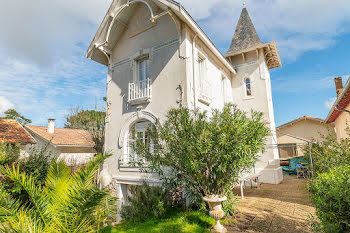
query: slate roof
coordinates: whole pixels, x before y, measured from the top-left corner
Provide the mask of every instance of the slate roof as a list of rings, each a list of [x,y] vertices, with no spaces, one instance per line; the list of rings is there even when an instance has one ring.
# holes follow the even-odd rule
[[[260,39],[253,24],[246,8],[244,7],[242,10],[239,20],[237,24],[235,32],[229,49],[226,54],[226,55],[231,54],[251,48],[256,47],[263,44]]]
[[[11,119],[0,119],[0,140],[2,140],[9,144],[14,144],[18,143],[23,144],[32,144],[36,143],[35,139],[16,121]]]
[[[89,132],[85,130],[78,129],[56,128],[55,127],[54,132],[55,133],[51,134],[47,132],[47,127],[41,126],[27,125],[24,127],[30,131],[30,132],[35,134],[39,136],[45,140],[50,142],[55,145],[60,145],[83,147],[81,146],[88,147],[93,147],[94,143]]]

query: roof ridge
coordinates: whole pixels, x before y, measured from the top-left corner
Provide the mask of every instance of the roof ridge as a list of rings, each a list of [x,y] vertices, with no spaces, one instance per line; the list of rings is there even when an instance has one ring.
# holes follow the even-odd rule
[[[300,120],[304,119],[315,120],[323,122],[325,122],[325,120],[321,118],[308,116],[304,115],[304,116],[299,117],[295,119],[285,123],[281,125],[276,127],[276,129],[278,129],[286,126],[290,124],[298,122]]]
[[[63,127],[55,127],[55,129],[59,129],[70,130],[77,130],[88,131],[84,129],[67,128],[63,128],[65,127],[61,128]],[[40,127],[47,128],[47,126],[43,126],[31,125],[26,125],[24,126],[28,126],[31,127],[29,126]]]

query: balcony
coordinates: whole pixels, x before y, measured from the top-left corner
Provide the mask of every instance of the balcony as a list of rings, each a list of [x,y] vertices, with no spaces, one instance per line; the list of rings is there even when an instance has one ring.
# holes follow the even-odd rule
[[[133,105],[142,104],[150,102],[151,96],[151,81],[150,79],[146,79],[141,81],[133,83],[129,83],[128,94],[128,102]]]
[[[205,81],[204,81],[200,83],[199,92],[198,101],[199,101],[204,104],[209,105],[212,101],[212,87],[211,87],[209,82]]]

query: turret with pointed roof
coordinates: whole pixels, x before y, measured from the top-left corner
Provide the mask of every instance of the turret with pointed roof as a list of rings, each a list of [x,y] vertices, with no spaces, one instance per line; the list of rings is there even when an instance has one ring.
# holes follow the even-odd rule
[[[227,53],[228,54],[236,53],[237,52],[261,45],[263,44],[260,40],[260,39],[253,24],[246,8],[244,7],[242,10],[239,20],[237,24],[235,32],[229,49]]]
[[[225,55],[227,57],[231,57],[247,52],[259,49],[263,49],[265,58],[267,65],[270,69],[276,68],[281,66],[281,63],[278,52],[275,42],[272,42],[265,44],[261,41],[257,33],[253,23],[245,6],[244,6],[241,12],[241,14],[238,22],[236,28],[230,47]]]

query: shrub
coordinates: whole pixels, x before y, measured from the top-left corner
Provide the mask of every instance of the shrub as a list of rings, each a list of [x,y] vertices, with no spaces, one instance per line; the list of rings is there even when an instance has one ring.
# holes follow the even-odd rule
[[[0,143],[0,151],[2,159],[0,165],[5,166],[9,166],[18,165],[21,172],[25,172],[27,174],[31,174],[34,178],[34,183],[37,185],[44,185],[50,163],[51,163],[50,157],[51,155],[47,153],[46,148],[39,149],[33,149],[29,151],[29,156],[23,159],[19,159],[20,149],[19,147]],[[21,204],[26,205],[30,205],[32,204],[29,196],[27,192],[18,184],[14,182],[6,177],[2,178],[2,187],[14,198],[20,201]]]
[[[18,161],[20,154],[20,148],[17,146],[13,145],[9,145],[3,141],[1,139],[0,141],[0,165],[11,165],[16,162]]]
[[[186,194],[191,197],[191,201],[198,204],[202,203],[202,197],[208,195],[226,195],[238,181],[239,176],[242,172],[250,170],[254,166],[258,156],[258,152],[262,151],[264,148],[265,137],[270,133],[263,121],[263,113],[253,111],[249,114],[240,110],[235,106],[231,104],[227,104],[222,111],[217,110],[213,110],[211,118],[207,112],[202,112],[198,110],[191,110],[184,108],[170,110],[167,114],[166,120],[163,123],[157,122],[154,127],[149,127],[148,134],[155,145],[151,151],[148,144],[138,140],[133,144],[134,150],[144,159],[136,162],[142,165],[142,161],[147,161],[147,167],[144,171],[157,172],[165,184],[171,184],[177,186],[183,185],[186,189]]]
[[[121,217],[126,220],[134,222],[141,222],[151,218],[163,218],[169,208],[169,204],[168,202],[169,196],[167,192],[162,189],[162,187],[150,187],[147,183],[143,183],[143,185],[130,188],[131,195],[127,196],[127,205],[123,205],[121,211]]]
[[[40,149],[32,148],[29,152],[29,156],[25,158],[23,158],[20,162],[20,169],[27,174],[31,174],[35,179],[36,184],[44,185],[50,164],[51,164],[51,160],[56,159],[56,156],[54,156],[49,153],[48,152],[46,147]]]
[[[237,197],[232,191],[230,191],[226,194],[227,198],[227,201],[223,202],[222,207],[224,211],[226,216],[232,216],[234,213],[236,209],[237,204],[239,199]]]
[[[35,178],[31,175],[20,171],[18,167],[0,166],[0,173],[22,187],[28,194],[33,204],[32,206],[21,206],[17,199],[12,197],[0,186],[0,232],[74,232],[78,233],[93,232],[101,232],[102,226],[108,215],[100,209],[107,210],[113,206],[105,206],[112,203],[107,190],[101,190],[96,186],[94,181],[100,167],[109,155],[98,155],[88,163],[86,167],[72,174],[69,168],[62,161],[57,163],[53,160],[47,175],[44,186],[35,183]]]
[[[329,171],[329,169],[339,166],[343,164],[350,164],[350,138],[343,138],[338,141],[335,136],[329,134],[327,135],[321,135],[322,139],[322,142],[317,144],[312,144],[311,149],[313,164],[314,172],[316,176],[321,173]],[[309,161],[309,146],[306,146],[304,149],[305,158]]]
[[[320,223],[317,227],[325,232],[335,233],[338,232],[350,232],[350,165],[344,165],[338,167],[332,168],[326,173],[319,174],[309,186],[310,191],[312,194],[312,202],[316,208],[316,213]]]

